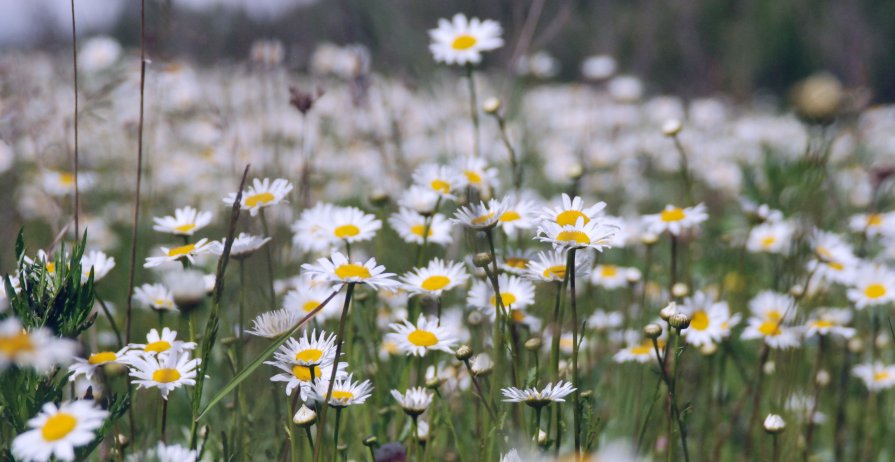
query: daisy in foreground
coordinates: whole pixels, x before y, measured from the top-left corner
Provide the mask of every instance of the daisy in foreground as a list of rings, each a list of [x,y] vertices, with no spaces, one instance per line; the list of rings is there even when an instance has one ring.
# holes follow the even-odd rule
[[[543,242],[552,244],[555,250],[564,249],[577,249],[592,248],[601,252],[610,246],[610,240],[617,230],[615,226],[605,224],[597,220],[584,221],[586,217],[581,216],[573,225],[560,225],[551,221],[543,221],[538,228],[536,239]]]
[[[505,398],[504,402],[522,402],[532,407],[542,407],[552,402],[565,402],[564,398],[576,390],[569,382],[560,381],[555,384],[548,384],[544,389],[540,391],[533,387],[522,390],[514,387],[502,388],[501,392]]]
[[[210,224],[212,217],[211,212],[204,211],[200,212],[195,208],[187,206],[187,207],[175,209],[175,216],[166,216],[161,218],[153,217],[154,225],[153,230],[166,233],[183,236],[190,236],[199,230]]]
[[[117,363],[125,357],[129,347],[125,347],[118,351],[104,351],[91,354],[88,358],[75,358],[75,363],[69,366],[69,370],[73,374],[69,377],[69,381],[75,381],[80,375],[84,375],[88,381],[90,380],[98,367],[112,363]]]
[[[462,263],[456,263],[446,262],[438,258],[434,258],[427,267],[417,269],[401,277],[404,282],[404,288],[412,293],[440,297],[443,292],[454,288],[465,283],[469,279]]]
[[[448,64],[478,64],[481,60],[481,52],[494,50],[503,46],[504,42],[501,37],[502,31],[500,24],[492,20],[481,20],[477,18],[468,19],[465,15],[458,13],[449,21],[445,19],[439,19],[438,27],[429,31],[432,42],[429,47],[436,61]]]
[[[394,290],[400,283],[394,279],[395,273],[385,273],[385,267],[381,265],[377,266],[375,258],[368,259],[365,263],[351,262],[346,256],[339,252],[334,252],[330,258],[319,258],[315,264],[303,264],[302,268],[309,277],[314,280],[336,283],[335,290],[344,283],[361,283],[369,285],[375,289],[387,289]]]
[[[427,393],[426,389],[422,387],[411,387],[403,394],[396,390],[391,390],[391,394],[398,402],[406,414],[415,417],[425,412],[428,407],[432,403],[433,397],[432,393]]]
[[[398,349],[408,355],[424,356],[430,350],[437,350],[452,353],[452,347],[457,341],[451,330],[444,326],[440,326],[437,319],[428,319],[421,313],[416,325],[407,320],[395,323],[390,326],[395,332],[386,335],[386,340],[394,342]]]
[[[560,226],[575,225],[579,219],[583,219],[585,225],[602,214],[607,204],[601,201],[592,206],[585,208],[584,203],[582,198],[577,196],[573,198],[564,193],[561,198],[561,204],[557,207],[546,207],[541,216],[541,220],[555,223]]]
[[[152,355],[168,352],[170,350],[180,351],[181,350],[193,350],[197,345],[193,342],[185,342],[176,339],[178,333],[167,327],[163,327],[161,335],[158,330],[154,328],[148,332],[146,338],[147,344],[130,344],[128,347],[132,354],[137,354],[144,353]]]
[[[241,207],[244,210],[249,210],[251,216],[256,216],[261,209],[285,202],[286,195],[293,189],[293,185],[288,181],[284,179],[276,179],[271,183],[270,179],[266,178],[262,180],[255,178],[252,185],[243,193]],[[232,205],[236,201],[237,193],[229,193],[222,201],[228,205]]]
[[[499,220],[506,210],[506,203],[492,199],[487,204],[483,203],[460,207],[455,213],[451,221],[462,225],[473,230],[486,231],[493,229],[499,222]]]
[[[0,322],[0,373],[12,363],[20,367],[32,367],[41,373],[50,372],[56,365],[66,365],[71,362],[78,348],[78,344],[72,340],[55,337],[50,329],[42,327],[26,331],[20,321],[13,316]]]
[[[701,203],[693,207],[682,208],[672,205],[667,205],[664,210],[657,214],[647,215],[643,216],[643,220],[651,233],[660,234],[666,231],[675,236],[680,235],[683,231],[687,231],[695,227],[706,220],[708,216],[705,210],[705,205]]]
[[[65,461],[75,460],[74,448],[87,445],[94,440],[96,430],[102,426],[109,413],[99,408],[89,399],[63,403],[58,407],[53,403],[45,403],[38,415],[26,422],[30,429],[13,439],[12,452],[16,459],[26,461],[47,461],[53,458]]]
[[[162,256],[148,257],[144,265],[145,268],[156,267],[166,263],[175,262],[179,261],[183,259],[187,260],[191,263],[195,263],[195,257],[207,253],[211,251],[213,247],[205,237],[195,243],[171,248],[161,247]]]
[[[195,385],[196,369],[201,362],[200,358],[190,359],[188,351],[172,351],[158,356],[149,355],[145,354],[131,357],[129,364],[131,368],[130,376],[136,379],[132,381],[140,388],[150,388],[154,387],[159,389],[163,398],[167,401],[169,392],[185,385]]]

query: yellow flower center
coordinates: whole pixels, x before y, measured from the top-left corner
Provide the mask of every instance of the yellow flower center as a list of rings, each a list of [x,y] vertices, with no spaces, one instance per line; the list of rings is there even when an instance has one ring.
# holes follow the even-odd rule
[[[159,341],[153,342],[146,345],[143,351],[158,353],[166,351],[171,348],[171,344],[163,339]]]
[[[311,382],[315,376],[315,374],[312,374],[312,369],[317,366],[314,366],[295,365],[292,370],[294,377],[303,382]]]
[[[525,258],[515,257],[510,257],[505,259],[505,264],[510,267],[515,268],[521,269],[525,268],[529,260]]]
[[[515,303],[517,299],[515,295],[511,293],[507,292],[501,292],[500,294],[504,307],[508,307]],[[496,307],[497,305],[497,296],[491,296],[490,303]]]
[[[88,364],[92,365],[96,365],[116,360],[117,356],[115,352],[108,352],[103,352],[91,354],[88,359]]]
[[[587,234],[582,231],[561,231],[556,237],[556,241],[569,242],[573,242],[584,245],[590,244],[590,239]]]
[[[314,310],[320,303],[319,302],[315,300],[310,300],[312,301],[307,301],[302,307],[302,309],[306,312],[310,312]]]
[[[73,430],[77,424],[77,420],[73,415],[62,412],[58,412],[47,419],[42,428],[41,432],[43,439],[50,442],[59,440],[63,438]]]
[[[195,229],[196,228],[196,224],[190,223],[186,224],[175,227],[174,230],[178,232],[179,233],[188,233]]]
[[[684,220],[685,216],[683,209],[675,207],[671,209],[663,210],[660,215],[660,219],[665,222],[674,222]]]
[[[867,226],[870,227],[874,226],[878,226],[882,224],[882,216],[879,214],[871,214],[867,216]]]
[[[452,43],[452,48],[456,50],[467,50],[471,48],[476,45],[477,39],[473,36],[466,34],[456,37]]]
[[[418,236],[423,237],[425,232],[425,226],[421,224],[419,224],[411,226],[411,233]],[[430,237],[434,234],[431,228],[428,232],[428,236]]]
[[[296,353],[295,358],[298,361],[303,361],[307,363],[315,363],[319,361],[323,356],[323,351],[318,349],[309,348]]]
[[[769,320],[761,323],[758,329],[760,333],[766,336],[777,336],[782,333],[779,324],[779,320]]]
[[[436,275],[426,278],[421,284],[422,289],[429,291],[435,291],[440,290],[447,286],[452,281],[448,277],[441,275]]]
[[[66,172],[61,172],[58,177],[60,185],[66,186],[70,186],[74,185],[75,179],[74,174]]]
[[[356,236],[360,233],[360,229],[356,226],[352,224],[347,224],[335,228],[334,233],[337,238],[343,239]]]
[[[835,326],[836,324],[831,321],[822,319],[821,319],[814,321],[811,325],[812,327],[819,328],[827,328]]]
[[[446,181],[439,179],[437,179],[432,181],[430,185],[432,189],[440,193],[445,194],[449,194],[451,190],[451,185]]]
[[[338,390],[333,390],[331,396],[332,399],[341,401],[345,401],[350,400],[354,396],[352,392],[348,391]]]
[[[562,226],[575,225],[579,218],[583,218],[583,223],[586,224],[591,220],[584,213],[578,210],[567,210],[558,214],[555,219],[556,223]]]
[[[363,265],[356,263],[350,263],[341,265],[335,269],[335,274],[341,279],[356,278],[365,279],[371,277],[369,270]]]
[[[652,343],[644,342],[639,345],[633,347],[629,350],[634,355],[639,356],[648,355],[653,352],[653,348]]]
[[[601,271],[601,275],[604,277],[609,278],[614,277],[618,274],[618,270],[617,266],[613,265],[603,265]]]
[[[776,237],[772,236],[767,236],[763,238],[762,238],[760,242],[761,247],[764,248],[768,248],[775,244],[776,240],[777,240]]]
[[[153,305],[158,308],[164,307],[168,305],[168,300],[160,298],[158,298],[153,301]]]
[[[890,374],[886,371],[879,371],[874,374],[874,381],[878,381],[877,382],[885,380],[889,378]]]
[[[194,244],[188,244],[186,245],[173,248],[168,251],[168,257],[179,257],[190,254],[196,248]]]
[[[525,313],[521,310],[512,310],[511,314],[511,318],[514,322],[518,323],[522,323],[524,321],[526,317]]]
[[[691,318],[690,327],[700,331],[705,330],[709,325],[709,318],[704,310],[699,310],[694,312]]]
[[[34,351],[34,347],[27,332],[22,331],[9,337],[0,337],[0,353],[7,357],[15,356],[18,353]]]
[[[55,273],[55,262],[47,262],[46,267],[47,272],[53,274],[51,273]]]
[[[474,184],[480,184],[482,183],[482,179],[480,175],[479,174],[475,172],[470,170],[466,170],[464,173],[469,183]]]
[[[515,221],[521,219],[521,215],[517,212],[512,210],[504,213],[499,217],[499,221],[504,222],[508,222]]]
[[[407,340],[416,346],[423,347],[430,347],[436,345],[438,342],[438,338],[434,333],[424,330],[416,329],[408,335]]]
[[[255,194],[246,198],[245,201],[246,206],[251,208],[265,205],[275,200],[275,196],[269,192],[264,192]]]
[[[152,379],[157,382],[162,383],[169,383],[177,381],[181,378],[181,374],[177,369],[169,368],[162,368],[153,372]]]
[[[832,255],[830,251],[826,248],[822,246],[818,246],[815,250],[816,254],[826,259],[829,259]]]
[[[494,213],[492,212],[475,218],[470,222],[474,225],[482,225],[486,223],[494,217]]]
[[[871,299],[876,299],[885,296],[887,291],[885,286],[879,283],[875,283],[866,286],[864,290],[865,296]]]
[[[566,269],[565,265],[557,265],[549,267],[545,270],[543,274],[545,278],[555,277],[559,279],[564,279],[565,277]]]

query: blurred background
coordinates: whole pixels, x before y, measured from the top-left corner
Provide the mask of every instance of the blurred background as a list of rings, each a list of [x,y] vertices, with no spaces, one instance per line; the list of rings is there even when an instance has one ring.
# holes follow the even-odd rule
[[[614,55],[622,72],[640,75],[654,91],[693,96],[722,92],[738,98],[752,97],[759,90],[781,95],[794,82],[820,70],[830,71],[849,87],[871,88],[876,102],[895,101],[895,0],[488,0],[147,0],[149,53],[158,59],[187,58],[202,63],[245,58],[256,38],[278,38],[285,46],[285,64],[293,70],[305,69],[316,46],[325,41],[339,45],[359,44],[369,49],[374,70],[411,79],[425,78],[437,67],[428,54],[426,33],[439,19],[457,12],[498,20],[504,27],[508,46],[488,57],[490,69],[515,69],[521,56],[545,51],[553,60],[546,78],[563,81],[581,78],[581,62],[588,56],[600,54]],[[39,49],[64,53],[70,36],[70,4],[68,0],[0,1],[0,46],[4,49]],[[76,0],[81,35],[108,34],[130,47],[138,44],[139,0]]]

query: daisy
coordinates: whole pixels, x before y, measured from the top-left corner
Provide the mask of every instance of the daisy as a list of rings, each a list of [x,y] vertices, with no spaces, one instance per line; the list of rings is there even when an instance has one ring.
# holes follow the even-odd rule
[[[852,271],[857,268],[859,261],[854,254],[850,245],[841,237],[832,233],[818,230],[813,233],[810,239],[815,258],[808,262],[807,268],[821,280],[830,281],[842,284],[849,284]]]
[[[309,277],[316,281],[325,281],[335,283],[334,290],[346,283],[361,283],[369,285],[375,289],[387,289],[392,290],[400,284],[394,279],[395,273],[385,273],[385,267],[381,265],[377,266],[375,258],[368,259],[365,263],[351,262],[341,252],[334,252],[330,258],[319,258],[315,264],[303,264],[302,268]]]
[[[293,243],[303,251],[307,252],[309,251],[322,252],[330,249],[332,243],[331,234],[327,232],[325,224],[329,222],[334,212],[335,206],[325,203],[319,203],[312,207],[304,210],[297,221],[293,224],[291,228],[293,232]]]
[[[886,365],[879,361],[872,363],[867,363],[858,365],[853,368],[852,373],[863,381],[868,389],[873,392],[887,389],[895,386],[895,365]]]
[[[535,281],[554,282],[562,282],[565,278],[567,262],[568,258],[563,252],[554,250],[549,252],[539,252],[536,259],[528,262],[526,276],[530,279]],[[591,258],[586,254],[576,253],[576,276],[584,276],[590,273],[590,268]]]
[[[440,297],[444,291],[452,289],[465,283],[469,275],[465,272],[463,263],[446,262],[436,257],[424,268],[415,269],[411,272],[406,274],[401,278],[404,283],[404,288],[410,292],[416,294],[428,295],[434,297]]]
[[[449,221],[441,214],[432,214],[428,218],[411,209],[405,208],[401,208],[398,212],[391,215],[388,220],[389,224],[402,239],[406,242],[414,244],[422,245],[426,231],[427,224],[426,220],[428,219],[428,237],[427,242],[444,246],[450,244],[453,240],[450,234],[451,230]]]
[[[268,364],[278,368],[284,372],[272,376],[270,380],[273,382],[286,382],[285,394],[291,397],[293,391],[298,387],[299,397],[303,400],[309,400],[314,396],[315,390],[315,384],[322,382],[331,377],[333,365],[332,363],[326,364],[324,363],[317,366],[308,366],[296,363],[294,359],[283,358],[285,359],[266,362]],[[337,369],[336,379],[339,380],[347,376],[345,370],[349,364],[345,362],[340,362],[336,365]]]
[[[481,61],[481,52],[493,50],[502,47],[504,43],[501,37],[502,31],[501,26],[496,21],[473,18],[469,20],[465,15],[458,13],[449,21],[445,19],[439,19],[437,28],[430,30],[429,34],[432,41],[429,48],[437,62],[460,65],[477,64]]]
[[[849,227],[853,232],[864,233],[869,237],[876,237],[883,233],[887,230],[891,230],[895,224],[895,213],[890,212],[888,213],[874,213],[853,215],[849,221]]]
[[[534,303],[535,288],[531,282],[512,275],[501,274],[498,278],[501,300],[506,309],[522,309]],[[491,285],[482,281],[475,281],[467,297],[467,304],[483,311],[493,320],[497,313],[497,298]]]
[[[738,201],[745,214],[754,222],[761,223],[769,222],[772,223],[781,221],[783,219],[783,215],[782,211],[772,209],[766,204],[757,204],[745,198],[739,198]]]
[[[476,205],[469,205],[458,208],[455,212],[451,221],[473,230],[484,231],[492,229],[498,224],[500,218],[506,210],[506,205],[505,201],[499,201],[492,199],[486,205],[483,201]]]
[[[75,358],[75,363],[69,366],[69,370],[72,374],[69,377],[69,381],[74,381],[81,375],[85,376],[87,380],[91,380],[96,369],[101,366],[112,363],[119,364],[129,350],[129,345],[118,351],[104,351],[93,353],[87,358]]]
[[[438,192],[429,185],[422,186],[418,185],[412,185],[405,190],[398,199],[398,205],[402,208],[412,210],[422,215],[431,215],[436,212],[436,207],[441,196]]]
[[[336,336],[332,334],[327,335],[322,330],[318,336],[315,329],[309,336],[307,332],[297,340],[289,338],[285,344],[281,345],[274,355],[274,360],[264,363],[271,365],[286,364],[290,365],[294,376],[301,376],[302,382],[308,382],[321,377],[320,373],[321,369],[334,363],[336,352]]]
[[[660,234],[666,231],[675,236],[679,235],[683,232],[694,228],[700,223],[704,222],[708,218],[705,205],[701,203],[693,207],[682,208],[671,205],[667,205],[663,211],[657,214],[653,214],[643,216],[643,221],[651,233]]]
[[[284,309],[300,314],[299,319],[311,312],[324,302],[338,287],[332,287],[327,284],[312,281],[307,277],[302,277],[299,281],[297,287],[286,294],[283,303]],[[318,312],[314,319],[319,322],[323,322],[327,319],[338,317],[341,312],[341,307],[344,301],[344,294],[337,295]]]
[[[460,186],[461,188],[470,187],[478,190],[483,197],[490,197],[492,189],[499,185],[498,176],[498,170],[493,167],[489,167],[487,163],[484,159],[470,156],[459,162],[457,168],[461,173],[464,181]]]
[[[591,248],[601,252],[605,249],[610,247],[609,240],[617,230],[616,226],[609,225],[597,220],[585,221],[585,217],[579,217],[577,222],[572,225],[562,225],[549,221],[544,221],[539,225],[535,239],[552,244],[555,250],[564,249],[578,249]]]
[[[622,313],[616,312],[606,312],[608,311],[598,309],[588,318],[587,325],[589,327],[597,332],[604,332],[616,329],[621,326],[624,320]]]
[[[83,255],[81,261],[81,269],[82,271],[81,284],[87,284],[92,270],[94,283],[104,278],[116,265],[114,258],[107,255],[101,251],[92,251]]]
[[[156,311],[175,311],[175,305],[173,295],[170,290],[161,284],[145,284],[134,289],[134,300],[141,305]]]
[[[748,325],[741,335],[741,339],[763,339],[766,344],[772,348],[779,349],[785,349],[799,346],[801,333],[798,328],[787,325],[794,317],[795,300],[790,296],[770,291],[764,291],[755,296],[748,304],[753,315],[748,320]]]
[[[755,253],[764,252],[776,254],[787,254],[791,244],[794,231],[793,226],[789,223],[785,221],[778,222],[768,222],[757,225],[752,228],[747,239],[746,245],[747,251]]]
[[[280,336],[289,331],[307,315],[301,312],[289,309],[278,309],[259,314],[253,321],[252,329],[245,331],[252,335],[268,338],[275,338]]]
[[[261,180],[255,178],[252,185],[243,193],[241,204],[242,210],[249,210],[251,216],[256,216],[259,210],[284,202],[287,195],[293,188],[292,183],[284,179],[275,179],[272,183],[268,177]],[[230,193],[223,200],[224,204],[231,205],[236,201],[237,193]]]
[[[519,275],[525,275],[527,267],[534,257],[535,253],[534,250],[528,249],[516,249],[515,248],[504,251],[502,256],[498,257],[498,265],[500,270],[510,274]]]
[[[560,380],[555,384],[548,384],[544,389],[540,391],[533,387],[525,389],[519,389],[514,387],[502,388],[501,392],[505,398],[503,402],[523,402],[532,407],[542,407],[552,402],[565,402],[564,398],[572,393],[576,390],[571,383]]]
[[[606,206],[605,202],[599,202],[589,207],[585,208],[584,203],[582,198],[577,196],[573,198],[564,193],[561,198],[561,205],[554,207],[548,207],[542,212],[541,219],[547,221],[554,223],[562,227],[576,225],[581,218],[585,225],[601,215]]]
[[[249,257],[271,240],[270,237],[257,236],[245,233],[241,233],[235,237],[231,246],[230,257],[239,260],[243,260]],[[226,242],[226,237],[219,241],[214,241],[210,243],[210,252],[216,255],[222,255],[224,251]]]
[[[191,263],[195,263],[195,257],[207,253],[211,251],[214,246],[209,243],[207,238],[203,238],[195,243],[187,244],[172,248],[161,247],[163,255],[154,257],[148,257],[144,265],[145,268],[156,267],[166,263],[179,261],[184,258]]]
[[[198,458],[198,454],[196,450],[191,450],[178,445],[168,445],[159,441],[156,447],[147,451],[143,454],[128,456],[127,461],[132,462],[154,461],[161,462],[196,462]]]
[[[421,387],[411,387],[403,394],[396,390],[391,390],[391,394],[398,402],[404,412],[411,416],[417,416],[425,412],[433,400],[433,395],[427,392],[425,388]]]
[[[130,368],[130,376],[135,378],[132,383],[137,385],[138,389],[155,387],[159,389],[163,399],[167,400],[169,392],[185,385],[195,385],[196,369],[202,360],[198,358],[191,359],[188,351],[172,351],[166,354],[158,355],[145,354],[131,356],[128,361]]]
[[[4,371],[11,363],[23,368],[32,367],[41,373],[49,373],[58,365],[67,365],[73,360],[78,348],[78,344],[72,340],[55,337],[49,329],[41,327],[27,331],[16,317],[10,317],[0,322],[0,372]]]
[[[440,326],[436,318],[429,319],[421,313],[415,325],[406,319],[398,323],[394,323],[389,326],[394,332],[387,334],[386,338],[396,344],[399,350],[408,355],[425,356],[428,351],[435,350],[452,353],[452,347],[457,341],[451,329],[445,326]]]
[[[44,191],[51,195],[58,196],[63,196],[69,194],[73,194],[75,190],[75,176],[73,172],[48,170],[43,172],[41,181]],[[78,188],[82,192],[90,188],[95,183],[96,177],[94,174],[81,171],[78,175]]]
[[[205,211],[201,212],[192,207],[188,206],[187,207],[175,209],[175,216],[166,216],[161,218],[153,217],[154,225],[153,230],[166,233],[183,236],[191,236],[197,231],[210,224],[212,217],[212,213]]]
[[[523,230],[528,230],[533,228],[538,217],[536,210],[537,205],[532,200],[517,198],[514,194],[509,194],[504,201],[506,207],[504,211],[498,219],[499,225],[507,235],[515,237]]]
[[[144,354],[155,355],[171,351],[192,350],[196,348],[197,344],[193,342],[185,342],[176,339],[178,331],[174,331],[167,327],[163,327],[161,335],[157,329],[153,328],[146,335],[147,344],[132,344],[128,345],[131,354]]]
[[[591,274],[591,283],[595,285],[608,289],[614,289],[624,287],[628,284],[627,279],[627,269],[613,264],[600,264],[595,266]]]
[[[645,363],[651,361],[658,361],[656,355],[654,346],[651,339],[644,339],[638,343],[632,343],[620,350],[613,356],[613,360],[618,363],[632,362]],[[664,352],[666,343],[665,340],[657,339],[660,354]]]
[[[824,336],[832,334],[848,339],[854,336],[857,330],[846,325],[852,321],[852,314],[850,310],[846,309],[822,308],[814,312],[811,319],[807,322],[806,329],[806,336]]]
[[[542,323],[541,319],[528,313],[524,310],[520,309],[511,309],[509,318],[513,323],[526,328],[533,332],[537,332],[541,330]]]
[[[730,315],[729,307],[726,301],[713,301],[705,292],[697,291],[692,296],[685,299],[682,304],[678,306],[679,311],[689,316],[691,325],[683,332],[686,342],[697,347],[719,343],[730,335],[731,328],[737,325],[741,319],[739,314]]]
[[[362,210],[354,207],[339,207],[334,210],[330,218],[324,225],[326,232],[333,242],[344,241],[348,243],[367,241],[373,238],[375,234],[382,226],[382,222],[373,215],[364,213]]]
[[[337,378],[333,384],[331,394],[328,394],[329,388],[329,383],[325,380],[317,380],[314,384],[315,399],[320,402],[325,401],[327,396],[329,396],[328,404],[333,407],[347,407],[351,405],[364,403],[372,394],[373,385],[368,379],[360,383],[352,381],[352,375],[350,374],[343,379]]]
[[[99,408],[90,400],[78,400],[63,403],[57,407],[53,402],[45,403],[38,414],[26,422],[29,429],[15,438],[12,443],[12,453],[16,459],[24,461],[48,461],[52,458],[64,461],[75,461],[74,448],[89,445],[96,437],[95,432],[102,426],[109,413]]]
[[[427,189],[444,199],[456,199],[452,192],[460,188],[464,183],[464,177],[457,171],[451,167],[434,164],[426,164],[417,168],[413,175],[413,179],[414,183],[424,189]]]
[[[865,264],[858,268],[853,274],[851,288],[848,289],[847,294],[848,298],[854,303],[856,308],[862,309],[868,306],[875,306],[890,303],[895,301],[895,273],[883,265]]]

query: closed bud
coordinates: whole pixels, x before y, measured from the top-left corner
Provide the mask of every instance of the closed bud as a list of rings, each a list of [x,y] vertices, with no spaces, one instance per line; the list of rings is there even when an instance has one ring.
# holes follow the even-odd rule
[[[122,434],[118,434],[116,437],[116,443],[119,447],[124,448],[129,447],[127,446],[131,443],[129,439],[126,435]]]
[[[426,388],[433,389],[433,390],[438,389],[441,383],[441,379],[437,376],[431,376],[433,377],[428,377],[425,382],[425,384]]]
[[[658,338],[662,333],[662,328],[660,325],[653,323],[646,325],[643,329],[643,333],[647,338],[654,339]]]
[[[769,414],[764,421],[763,425],[766,432],[770,434],[778,434],[784,431],[786,424],[782,417],[776,414]]]
[[[672,301],[666,306],[660,310],[659,315],[661,319],[667,322],[673,315],[677,313],[676,303]]]
[[[630,284],[634,284],[638,282],[642,279],[642,274],[640,270],[636,268],[629,268],[625,271],[625,275],[626,281]]]
[[[478,376],[487,376],[492,372],[493,368],[493,363],[490,358],[486,353],[481,353],[472,358],[471,368],[473,375]]]
[[[479,310],[475,310],[470,312],[470,313],[467,317],[467,321],[470,326],[476,326],[480,325],[484,321],[484,317]]]
[[[458,360],[463,361],[467,361],[472,357],[473,353],[472,348],[468,345],[462,345],[457,349],[455,354]]]
[[[502,105],[501,101],[495,97],[489,97],[484,101],[483,105],[483,109],[485,113],[492,114],[496,114],[500,109]]]
[[[673,137],[677,135],[682,130],[683,126],[682,122],[678,119],[668,119],[662,126],[662,132],[665,136],[669,137]]]
[[[381,207],[387,205],[390,199],[390,196],[388,192],[382,189],[376,189],[370,194],[369,199],[371,204],[377,207]]]
[[[718,348],[717,344],[713,343],[707,343],[700,347],[700,348],[699,352],[705,356],[710,356],[716,353],[718,349]]]
[[[765,375],[770,375],[774,374],[776,370],[776,366],[774,361],[767,361],[763,366],[762,370]]]
[[[851,353],[858,354],[864,350],[864,346],[862,340],[856,337],[851,339],[850,339],[847,345],[848,349]]]
[[[672,295],[677,298],[682,298],[688,295],[689,289],[687,285],[679,282],[672,286]]]
[[[524,345],[527,350],[534,352],[539,351],[542,346],[542,341],[540,337],[534,337],[527,340]]]
[[[572,180],[576,181],[582,177],[584,173],[584,169],[581,165],[576,163],[568,167],[566,173],[567,177]]]
[[[539,446],[547,446],[549,442],[549,435],[545,432],[539,428],[537,434],[536,441]]]
[[[652,233],[644,233],[641,237],[641,242],[645,245],[650,246],[656,244],[659,238],[658,234]]]
[[[368,447],[372,447],[374,448],[379,447],[378,439],[376,435],[370,435],[363,439],[363,445]]]
[[[688,328],[690,324],[690,318],[687,314],[681,313],[676,313],[669,318],[668,322],[671,327],[678,329],[678,331],[683,330]]]
[[[485,268],[492,263],[492,257],[490,253],[486,252],[481,252],[476,254],[475,254],[473,258],[473,262],[474,266],[481,268]]]
[[[303,404],[293,417],[293,422],[297,425],[302,427],[306,427],[311,425],[315,423],[317,416],[316,412],[304,405]]]
[[[824,369],[820,369],[815,378],[816,383],[820,386],[823,387],[827,386],[830,383],[831,379],[829,372]]]

